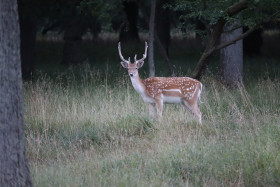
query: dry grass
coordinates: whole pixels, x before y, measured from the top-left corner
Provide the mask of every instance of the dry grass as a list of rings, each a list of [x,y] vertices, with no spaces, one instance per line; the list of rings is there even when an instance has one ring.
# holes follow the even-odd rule
[[[38,80],[25,83],[25,117],[28,153],[35,186],[202,186],[280,186],[280,103],[279,99],[280,87],[280,80],[259,80],[243,88],[232,90],[221,85],[209,77],[203,81],[204,85],[204,90],[200,107],[203,114],[203,125],[196,123],[183,107],[178,105],[165,105],[163,123],[148,119],[148,107],[135,92],[131,86],[130,81],[126,75],[115,78],[114,84],[110,83],[110,73],[103,74],[86,66],[80,73],[70,69],[67,73],[58,75],[56,79],[51,79],[46,76],[42,76]]]

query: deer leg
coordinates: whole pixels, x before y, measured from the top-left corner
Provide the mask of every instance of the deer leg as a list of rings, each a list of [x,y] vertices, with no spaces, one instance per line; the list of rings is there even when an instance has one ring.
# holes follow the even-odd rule
[[[163,100],[160,98],[158,98],[157,100],[156,98],[156,102],[157,112],[159,120],[161,120],[162,116],[163,106]]]
[[[155,112],[155,104],[153,103],[149,103],[149,114],[151,118],[154,118]]]
[[[196,116],[197,117],[200,124],[202,123],[202,119],[200,109],[198,107],[197,103],[193,104],[195,105],[192,105],[193,110]]]
[[[183,104],[188,111],[189,111],[196,117],[200,124],[202,123],[201,114],[201,113],[198,107],[197,103],[190,103],[184,99],[183,102]]]

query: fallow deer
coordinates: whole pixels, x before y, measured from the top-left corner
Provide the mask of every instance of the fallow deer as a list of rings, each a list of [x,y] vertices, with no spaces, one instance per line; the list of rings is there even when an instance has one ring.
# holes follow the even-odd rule
[[[142,67],[147,56],[147,51],[148,45],[145,41],[145,52],[141,59],[137,60],[137,54],[134,58],[134,63],[131,63],[130,56],[127,61],[123,58],[121,51],[121,45],[119,41],[118,45],[118,49],[119,55],[121,59],[121,64],[124,68],[128,69],[128,73],[130,77],[132,84],[134,88],[141,96],[145,102],[149,103],[150,116],[154,118],[155,106],[157,109],[157,113],[160,120],[162,116],[163,106],[164,103],[180,103],[195,116],[201,124],[201,113],[198,107],[198,103],[202,89],[202,83],[197,80],[187,77],[152,77],[142,80],[138,73],[138,69]]]

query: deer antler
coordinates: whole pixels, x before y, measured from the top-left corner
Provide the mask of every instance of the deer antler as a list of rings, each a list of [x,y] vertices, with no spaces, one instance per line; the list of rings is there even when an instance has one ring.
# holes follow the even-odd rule
[[[146,59],[147,55],[147,51],[148,45],[146,41],[145,44],[145,53],[143,54],[143,58],[138,60],[137,59],[136,60],[137,56],[136,54],[134,58],[136,63],[141,62],[139,61],[144,61]]]
[[[121,50],[121,45],[119,41],[118,46],[119,55],[122,61],[127,63],[128,65],[130,62],[130,58],[129,56],[128,61],[127,59],[126,61],[122,55]]]

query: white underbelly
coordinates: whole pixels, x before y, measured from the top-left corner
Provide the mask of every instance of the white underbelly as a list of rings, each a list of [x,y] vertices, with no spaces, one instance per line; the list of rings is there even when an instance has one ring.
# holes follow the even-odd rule
[[[162,96],[162,99],[163,103],[176,104],[182,103],[182,98],[178,97],[166,96]],[[141,95],[144,101],[144,102],[149,103],[156,103],[156,100],[153,98],[149,97],[145,95]]]
[[[180,97],[165,96],[162,96],[163,102],[164,103],[172,103],[177,104],[182,102],[182,98]]]

